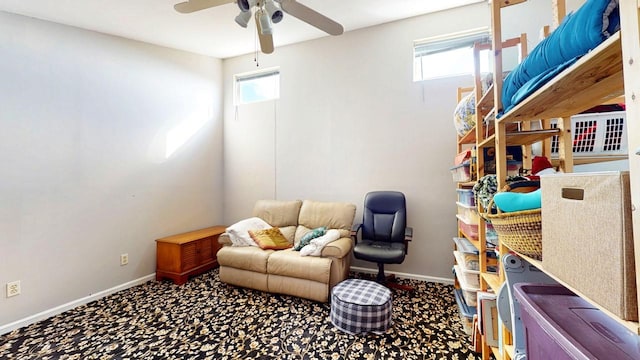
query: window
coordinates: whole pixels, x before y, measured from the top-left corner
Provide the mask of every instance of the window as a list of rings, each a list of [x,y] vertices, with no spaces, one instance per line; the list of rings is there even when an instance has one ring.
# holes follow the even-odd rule
[[[278,99],[279,97],[279,69],[269,69],[264,71],[241,74],[234,75],[235,91],[235,97],[234,101],[235,105],[247,104],[257,102]]]
[[[454,76],[474,73],[474,67],[473,44],[479,42],[490,42],[490,35],[488,29],[475,29],[469,31],[437,37],[425,39],[414,42],[414,81],[426,80],[429,79]],[[480,65],[481,73],[492,72],[491,57],[491,50],[482,50],[480,53]]]

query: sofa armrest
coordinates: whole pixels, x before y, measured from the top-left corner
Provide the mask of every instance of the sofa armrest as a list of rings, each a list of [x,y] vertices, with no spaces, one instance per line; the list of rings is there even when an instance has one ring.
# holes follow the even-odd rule
[[[218,238],[218,243],[223,246],[231,246],[232,244],[232,243],[228,234],[227,232],[220,234]]]
[[[351,239],[347,237],[343,237],[326,245],[323,249],[321,253],[321,257],[327,257],[342,258],[350,253],[353,247],[353,244]]]

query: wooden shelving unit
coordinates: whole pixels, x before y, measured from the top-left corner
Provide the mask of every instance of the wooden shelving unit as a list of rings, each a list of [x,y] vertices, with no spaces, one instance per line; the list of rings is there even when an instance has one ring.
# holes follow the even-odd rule
[[[559,159],[555,161],[563,172],[572,172],[574,163],[572,152],[571,124],[570,117],[597,105],[619,100],[620,95],[625,95],[627,108],[627,125],[629,156],[630,160],[636,149],[640,150],[640,101],[637,97],[640,93],[640,45],[640,3],[636,0],[620,0],[620,9],[622,29],[524,100],[496,120],[494,135],[480,141],[479,146],[495,146],[498,189],[502,188],[506,182],[506,145],[528,145],[559,134]],[[496,54],[494,74],[502,74],[501,47],[501,9],[516,2],[492,2],[492,28],[494,53]],[[542,262],[520,255],[526,260],[599,308],[630,330],[640,334],[639,322],[626,321],[604,309],[547,271]],[[558,118],[558,127],[553,134],[548,130],[515,134],[506,130],[509,124],[528,124],[532,121],[541,121],[548,126],[550,118]],[[636,269],[636,283],[640,284],[640,217],[635,211],[633,216]],[[636,159],[630,162],[633,204],[640,202],[640,165]],[[514,356],[514,349],[509,331],[503,327],[503,353],[492,352],[497,359],[511,360]],[[496,112],[501,105],[502,79],[497,76],[494,80],[493,104]],[[482,279],[494,290],[504,282],[504,270],[499,277],[482,274]],[[566,12],[564,0],[553,0],[557,25]],[[590,163],[627,157],[595,157],[590,159],[579,159],[576,163]],[[483,107],[478,111],[488,112],[486,104],[492,103],[483,97],[479,102]],[[499,243],[499,252],[502,256],[511,250],[504,244]],[[488,358],[483,351],[483,359]]]
[[[557,117],[569,117],[618,97],[624,93],[620,32],[617,32],[598,47],[584,56],[559,76],[553,79],[497,120],[497,124],[536,120]]]
[[[513,108],[494,121],[485,124],[484,119],[501,110],[502,78],[496,75],[488,92],[482,94],[480,78],[476,77],[476,113],[478,121],[475,130],[458,139],[459,144],[476,144],[477,178],[483,177],[483,147],[495,147],[498,188],[502,188],[506,181],[506,146],[523,145],[523,153],[530,154],[530,144],[544,141],[543,154],[551,159],[549,142],[552,136],[559,135],[559,158],[552,161],[564,172],[572,172],[574,164],[590,163],[628,158],[630,167],[632,203],[640,205],[640,160],[640,130],[640,0],[620,0],[621,31],[615,34]],[[574,159],[572,153],[571,121],[570,117],[600,104],[620,102],[623,95],[626,106],[626,112],[629,156],[601,156]],[[511,40],[503,41],[501,31],[501,8],[522,3],[527,0],[491,2],[492,30],[492,45],[482,44],[475,51],[491,46],[495,55],[494,74],[502,74],[502,50]],[[510,332],[503,327],[502,352],[483,343],[482,359],[488,359],[492,356],[500,360],[514,359],[515,353]],[[498,290],[504,281],[504,270],[498,275],[488,274],[485,257],[480,266],[482,290]],[[636,283],[640,285],[640,216],[636,210],[633,215],[634,247],[636,271]],[[622,325],[640,335],[640,323],[623,320],[600,306],[550,273],[549,275],[602,310]],[[484,220],[480,219],[478,240],[473,242],[481,255],[486,251]],[[566,9],[564,0],[553,0],[556,26],[564,16]],[[547,273],[542,262],[522,256],[533,265]],[[531,131],[529,124],[534,121],[541,121],[543,130]],[[500,242],[497,250],[502,257],[511,250]],[[558,118],[558,129],[550,128],[550,118]],[[479,64],[475,72],[479,73]]]
[[[476,99],[476,116],[477,120],[475,128],[463,136],[458,136],[458,153],[462,151],[465,146],[475,146],[476,163],[473,168],[476,180],[485,175],[482,148],[495,147],[495,125],[493,121],[485,122],[485,117],[495,114],[493,90],[493,84],[483,94],[480,76],[479,51],[493,48],[491,44],[476,44],[474,48],[475,70],[475,88],[459,88],[457,94],[458,102],[462,99],[464,94],[474,91]],[[480,269],[481,285],[480,290],[497,293],[499,287],[503,280],[498,275],[487,272],[490,261],[487,256],[486,223],[481,217],[478,225],[478,234],[476,240],[461,229],[457,229],[459,236],[467,239],[478,250]],[[530,131],[517,131],[521,127],[517,124],[510,124],[503,127],[514,133],[513,138],[520,142],[532,141],[541,137],[538,133]],[[521,58],[527,56],[526,34],[522,34],[520,37],[509,39],[500,44],[504,47],[511,47],[520,46]],[[498,348],[490,346],[482,339],[482,359],[489,359],[492,355],[498,359],[502,359]],[[457,184],[459,188],[472,188],[476,181]],[[559,130],[555,130],[551,133],[545,133],[543,137],[549,137],[557,134]]]

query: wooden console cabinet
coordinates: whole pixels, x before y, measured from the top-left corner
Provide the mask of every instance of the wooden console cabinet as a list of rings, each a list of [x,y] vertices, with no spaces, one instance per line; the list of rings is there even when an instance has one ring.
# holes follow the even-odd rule
[[[218,238],[225,230],[226,226],[214,226],[207,228],[193,231],[180,234],[174,235],[156,240],[157,248],[157,259],[156,280],[169,279],[173,280],[175,284],[180,285],[185,283],[191,275],[198,275],[218,266],[216,256],[217,252],[221,247],[218,242]]]

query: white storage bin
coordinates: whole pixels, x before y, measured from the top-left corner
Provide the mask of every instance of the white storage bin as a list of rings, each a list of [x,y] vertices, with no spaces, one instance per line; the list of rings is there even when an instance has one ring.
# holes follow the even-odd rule
[[[462,219],[465,223],[470,224],[479,224],[479,216],[476,210],[475,206],[466,205],[460,202],[456,202],[458,211],[457,213]]]
[[[467,254],[457,251],[453,251],[456,261],[456,263],[460,266],[462,271],[467,272],[475,273],[479,273],[479,256],[476,254]]]
[[[465,301],[469,306],[476,307],[477,305],[477,291],[479,290],[468,290],[462,289],[463,296]]]
[[[455,269],[456,275],[458,279],[461,283],[461,288],[464,281],[466,288],[479,289],[480,287],[480,276],[479,271],[475,271],[471,270],[467,271],[463,270],[459,264],[455,265]]]
[[[466,206],[476,207],[475,201],[475,197],[472,189],[457,189],[458,201],[459,202]]]
[[[476,306],[477,302],[477,291],[480,291],[480,284],[479,273],[465,273],[458,265],[454,265],[454,270],[459,283],[464,295],[465,301],[469,306]]]
[[[626,111],[615,111],[611,112],[582,114],[571,116],[571,132],[573,135],[573,157],[604,156],[608,155],[617,156],[628,154],[627,145],[626,116]],[[552,157],[557,158],[559,146],[558,141],[558,136],[553,136],[551,146]],[[557,120],[552,120],[551,127],[557,127]]]

